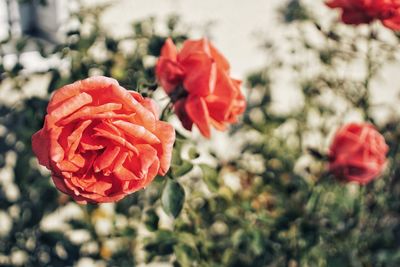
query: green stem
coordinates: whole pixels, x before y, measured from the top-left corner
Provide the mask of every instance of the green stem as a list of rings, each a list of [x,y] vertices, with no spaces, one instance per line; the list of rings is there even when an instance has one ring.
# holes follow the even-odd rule
[[[160,120],[166,120],[166,116],[167,114],[171,109],[173,105],[171,101],[165,106],[165,107],[162,112],[160,118]]]
[[[374,75],[375,75],[372,48],[372,43],[373,39],[372,37],[374,34],[374,30],[371,26],[367,42],[366,66],[366,72],[367,70],[366,76],[364,82],[364,90],[363,94],[361,98],[361,105],[360,105],[364,114],[364,117],[366,121],[370,121],[372,122],[373,120],[370,115],[370,87],[371,81]]]

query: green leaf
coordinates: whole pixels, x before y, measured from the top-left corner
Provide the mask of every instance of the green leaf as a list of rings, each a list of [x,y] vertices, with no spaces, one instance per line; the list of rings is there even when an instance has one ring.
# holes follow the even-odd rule
[[[188,161],[185,160],[181,162],[183,163],[177,166],[172,166],[172,173],[174,178],[180,177],[186,174],[192,170],[193,168],[193,164]]]
[[[239,247],[246,239],[246,234],[244,230],[242,229],[237,229],[239,230],[235,231],[231,237],[231,241],[234,247]]]
[[[233,266],[233,264],[237,259],[238,255],[237,254],[233,249],[230,248],[225,250],[222,257],[222,261],[225,267],[226,266]]]
[[[165,187],[164,188],[161,199],[163,209],[167,214],[172,216],[176,218],[180,213],[183,207],[184,202],[185,198],[185,193],[183,188],[182,187],[178,182],[168,179]]]
[[[197,150],[196,147],[191,147],[188,152],[189,158],[190,159],[192,160],[198,158],[200,155]]]
[[[188,246],[184,244],[179,244],[175,246],[174,247],[174,252],[177,260],[181,265],[182,266],[197,266],[196,261],[197,258],[198,260],[198,252],[195,248]]]
[[[260,233],[261,232],[255,231],[253,234],[253,238],[250,246],[254,254],[258,256],[262,254],[263,252],[263,248],[264,246],[262,237]]]
[[[193,235],[189,233],[185,232],[180,232],[178,235],[178,239],[181,244],[184,244],[190,247],[195,248],[196,248],[196,243],[195,238],[197,238]]]
[[[215,192],[217,191],[219,187],[218,179],[218,171],[213,168],[205,164],[201,164],[199,165],[202,170],[203,174],[203,179],[206,184],[210,190],[211,191]]]
[[[180,153],[181,151],[181,146],[176,143],[174,148],[172,152],[172,156],[171,165],[174,166],[181,165],[183,161],[182,161]]]
[[[346,266],[350,266],[350,261],[347,255],[335,255],[331,257],[328,257],[327,264],[328,267],[335,267]]]
[[[148,238],[144,239],[144,249],[150,253],[148,256],[148,260],[151,260],[153,256],[160,255],[168,255],[172,253],[173,252],[173,248],[176,244],[177,242],[176,238],[175,233],[168,230],[157,230],[159,231],[155,232],[155,236]]]
[[[149,209],[145,214],[144,221],[146,228],[150,231],[156,231],[158,228],[159,218],[154,209]]]
[[[17,41],[15,45],[15,47],[18,53],[22,52],[25,48],[27,45],[27,43],[28,39],[26,38],[22,38],[18,40]]]

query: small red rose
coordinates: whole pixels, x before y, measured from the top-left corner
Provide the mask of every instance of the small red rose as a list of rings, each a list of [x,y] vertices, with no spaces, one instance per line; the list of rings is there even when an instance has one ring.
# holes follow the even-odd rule
[[[226,129],[228,125],[237,122],[237,117],[244,112],[246,105],[245,98],[240,89],[241,81],[230,78],[230,68],[229,64],[223,55],[206,39],[196,40],[188,40],[184,42],[183,47],[179,53],[171,38],[167,40],[162,49],[161,54],[156,67],[156,74],[159,82],[174,103],[175,112],[186,129],[191,130],[194,123],[203,135],[208,138],[210,137],[210,125],[221,131]]]
[[[370,23],[375,20],[380,20],[387,27],[391,29],[396,31],[400,30],[400,0],[329,0],[326,4],[332,8],[342,8],[342,21],[347,24],[356,24]]]
[[[92,77],[63,87],[55,92],[48,105],[45,120],[44,127],[32,136],[32,148],[40,163],[51,171],[52,179],[59,190],[71,196],[79,203],[94,203],[118,201],[127,195],[143,188],[149,184],[157,174],[165,175],[169,168],[175,135],[175,131],[171,125],[159,120],[155,104],[152,100],[144,98],[137,92],[127,90],[120,86],[116,80],[105,77]]]
[[[360,184],[367,184],[380,175],[384,170],[386,163],[386,155],[388,151],[388,147],[383,136],[377,131],[373,125],[366,123],[360,124],[352,123],[344,126],[337,131],[330,147],[329,157],[330,161],[329,169],[339,179],[351,182],[356,182]]]

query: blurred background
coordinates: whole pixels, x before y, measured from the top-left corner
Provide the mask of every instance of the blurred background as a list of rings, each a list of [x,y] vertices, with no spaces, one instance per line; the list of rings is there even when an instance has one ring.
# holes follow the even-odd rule
[[[257,34],[274,31],[277,21],[277,16],[274,11],[279,5],[281,1],[271,1],[267,3],[256,0],[249,4],[245,4],[239,1],[233,2],[228,4],[223,1],[214,2],[210,1],[201,2],[188,0],[144,1],[87,1],[81,1],[83,6],[92,6],[106,3],[112,5],[101,16],[101,22],[113,36],[120,37],[130,33],[132,21],[146,18],[152,16],[162,19],[172,14],[179,14],[187,24],[196,29],[194,37],[202,37],[206,31],[230,59],[236,75],[241,75],[250,68],[261,66],[264,58],[258,56],[255,41]],[[17,1],[1,1],[1,37],[5,38],[8,33],[10,21],[12,25],[12,31],[17,35],[21,34],[21,26],[23,32],[27,33],[40,30],[34,34],[38,35],[46,33],[48,38],[54,40],[61,37],[70,12],[76,7],[76,2],[63,1],[48,1],[48,6],[36,8],[27,2],[18,7]],[[238,43],[240,39],[244,41]],[[232,43],[237,44],[232,47]]]
[[[0,266],[290,266],[355,266],[400,266],[400,198],[399,170],[397,166],[400,114],[398,108],[400,87],[399,36],[378,23],[354,27],[341,24],[338,20],[338,12],[327,8],[321,0],[251,0],[121,0],[117,1],[17,0],[0,0]],[[163,177],[158,177],[152,186],[117,203],[81,206],[57,191],[50,180],[48,171],[38,165],[31,151],[30,136],[42,127],[47,103],[52,92],[63,85],[94,75],[105,75],[115,78],[125,87],[153,97],[162,106],[166,106],[165,95],[161,89],[147,89],[155,84],[154,66],[164,41],[169,35],[178,44],[189,38],[209,37],[230,62],[233,76],[243,80],[243,89],[248,99],[248,108],[241,122],[225,133],[214,131],[212,140],[204,140],[196,129],[191,133],[184,130],[175,116],[169,113],[168,120],[176,126],[179,136],[175,145],[171,177],[178,185],[179,201],[162,196],[168,194]],[[331,137],[338,126],[351,121],[369,121],[376,124],[391,148],[387,170],[381,179],[365,187],[337,183],[326,170],[327,152]],[[166,203],[174,208],[172,214],[165,210]]]

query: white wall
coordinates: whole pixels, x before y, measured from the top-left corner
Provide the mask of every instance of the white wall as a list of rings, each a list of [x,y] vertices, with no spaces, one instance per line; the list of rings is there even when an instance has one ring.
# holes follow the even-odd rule
[[[215,23],[210,27],[211,37],[216,45],[231,62],[233,74],[240,77],[250,70],[264,64],[265,59],[257,48],[257,32],[272,32],[276,24],[275,9],[283,0],[252,0],[248,1],[238,0],[126,0],[119,0],[114,2],[114,5],[104,14],[103,21],[112,31],[115,35],[123,35],[130,31],[131,21],[153,15],[163,19],[169,14],[176,13],[182,16],[184,22],[197,29],[197,36],[200,36],[201,28],[207,22]],[[100,2],[99,1],[89,0],[84,1],[91,4]]]

